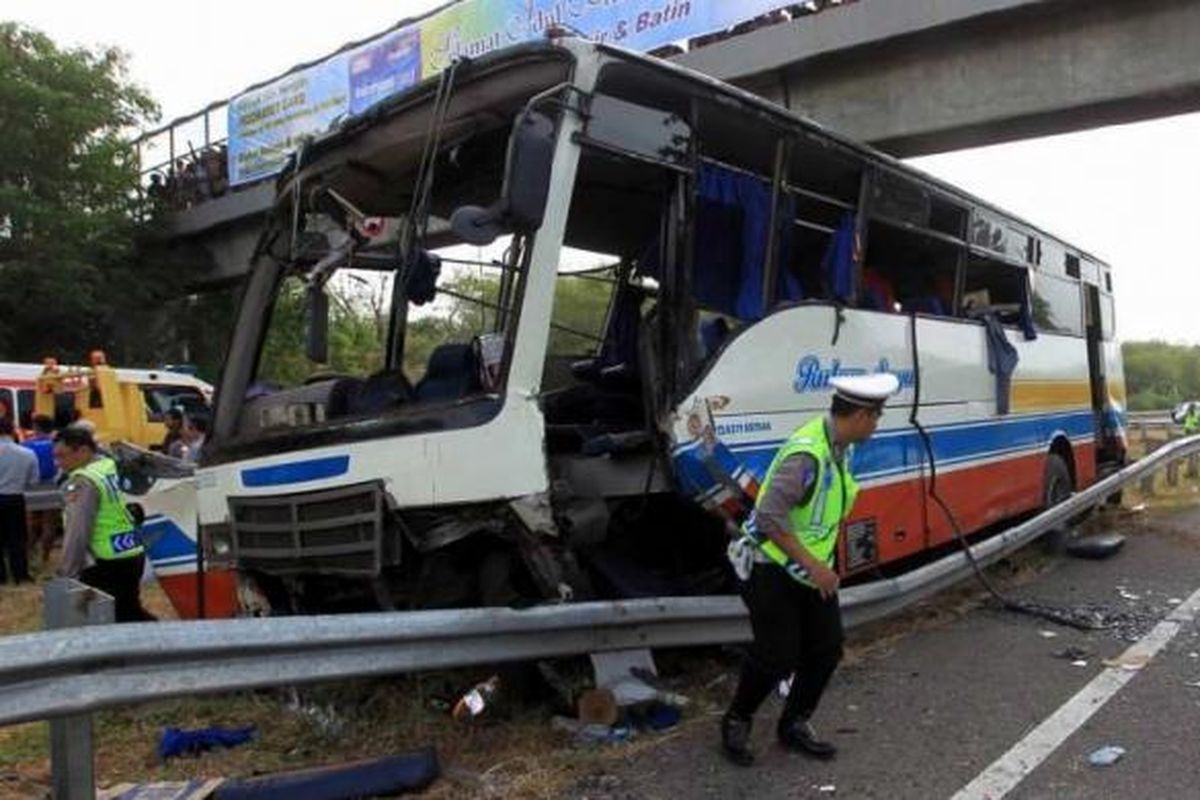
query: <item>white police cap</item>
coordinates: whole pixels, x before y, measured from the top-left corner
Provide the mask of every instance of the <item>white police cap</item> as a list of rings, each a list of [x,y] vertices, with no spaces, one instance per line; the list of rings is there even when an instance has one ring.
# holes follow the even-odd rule
[[[856,405],[872,407],[881,405],[890,397],[899,391],[899,381],[895,375],[890,373],[877,373],[868,375],[832,377],[829,381],[837,396]]]

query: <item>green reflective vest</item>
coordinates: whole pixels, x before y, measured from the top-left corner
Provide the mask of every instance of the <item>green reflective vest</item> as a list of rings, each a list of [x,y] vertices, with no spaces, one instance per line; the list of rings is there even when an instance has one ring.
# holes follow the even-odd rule
[[[99,500],[96,516],[93,523],[89,547],[93,556],[99,560],[114,560],[132,557],[142,554],[144,550],[132,519],[126,509],[124,499],[120,489],[117,465],[111,458],[101,457],[71,472],[72,479],[85,479],[95,487]]]
[[[1183,429],[1185,433],[1190,435],[1200,432],[1200,409],[1192,405],[1184,416],[1183,425]]]
[[[761,500],[769,491],[775,472],[786,459],[802,452],[813,457],[818,467],[813,490],[806,504],[794,507],[789,512],[790,529],[806,550],[817,560],[829,566],[833,565],[841,522],[852,510],[859,488],[845,464],[835,461],[824,417],[817,417],[795,431],[778,451],[769,467],[757,497]],[[810,585],[806,571],[787,556],[781,548],[757,530],[753,513],[743,529],[769,559],[787,570],[793,578]]]

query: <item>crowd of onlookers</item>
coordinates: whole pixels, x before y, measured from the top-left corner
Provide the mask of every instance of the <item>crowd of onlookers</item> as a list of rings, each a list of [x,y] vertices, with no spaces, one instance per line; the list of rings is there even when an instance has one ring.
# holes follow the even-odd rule
[[[220,143],[177,159],[163,170],[151,172],[145,191],[152,210],[179,211],[226,194],[230,188],[228,177],[228,152],[226,144]],[[857,0],[807,0],[758,17],[728,29],[691,39],[686,44],[690,51],[762,28],[820,12],[832,7],[847,5]],[[650,52],[661,57],[668,57],[685,52],[678,45],[668,45]]]
[[[145,190],[147,199],[155,210],[181,210],[225,194],[229,190],[228,171],[228,153],[226,145],[222,143],[205,149],[186,158],[179,158],[164,170],[152,172]]]
[[[91,438],[95,433],[95,425],[87,419],[77,419],[62,429],[56,429],[54,418],[39,413],[31,418],[32,429],[23,433],[17,429],[11,411],[0,402],[0,585],[10,581],[17,584],[31,580],[29,561],[31,553],[40,557],[43,568],[49,565],[51,551],[62,536],[62,518],[58,510],[27,510],[26,494],[42,490],[51,491],[63,487],[67,478],[56,462],[55,444],[61,437],[60,430],[80,428]],[[190,463],[198,461],[207,438],[209,427],[208,418],[200,414],[188,415],[176,406],[168,411],[164,420],[166,434],[162,443],[153,449]],[[102,446],[100,452],[107,453]]]

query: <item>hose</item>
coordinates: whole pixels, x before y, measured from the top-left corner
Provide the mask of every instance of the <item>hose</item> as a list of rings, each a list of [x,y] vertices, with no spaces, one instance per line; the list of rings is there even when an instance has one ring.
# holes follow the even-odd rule
[[[937,489],[937,468],[931,437],[919,420],[921,377],[919,354],[917,343],[917,314],[910,311],[910,346],[914,379],[913,401],[910,408],[909,423],[917,430],[928,458],[930,476],[928,494],[935,502],[950,525],[977,579],[992,597],[1006,610],[1035,617],[1081,630],[1100,630],[1111,626],[1105,620],[1082,611],[1012,598],[1001,592],[987,576],[974,554],[955,515]]]

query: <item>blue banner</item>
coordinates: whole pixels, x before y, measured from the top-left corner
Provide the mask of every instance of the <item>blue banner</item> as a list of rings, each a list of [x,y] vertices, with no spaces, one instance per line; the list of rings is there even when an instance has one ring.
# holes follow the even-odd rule
[[[291,154],[304,139],[327,129],[349,111],[347,61],[343,54],[310,68],[284,77],[264,87],[250,91],[234,99],[228,106],[228,127],[229,179],[231,184],[245,183],[278,173]]]
[[[554,25],[578,32],[593,40],[644,51],[725,29],[788,5],[780,0],[463,0],[415,23],[383,35],[358,48],[239,96],[229,103],[229,176],[231,185],[253,181],[278,172],[302,139],[323,132],[341,117],[362,112],[375,103],[441,71],[455,57],[476,57],[500,48],[540,38]]]
[[[421,42],[420,31],[414,26],[399,31],[367,45],[352,53],[349,60],[350,106],[351,113],[357,114],[384,98],[418,82],[422,75]]]

